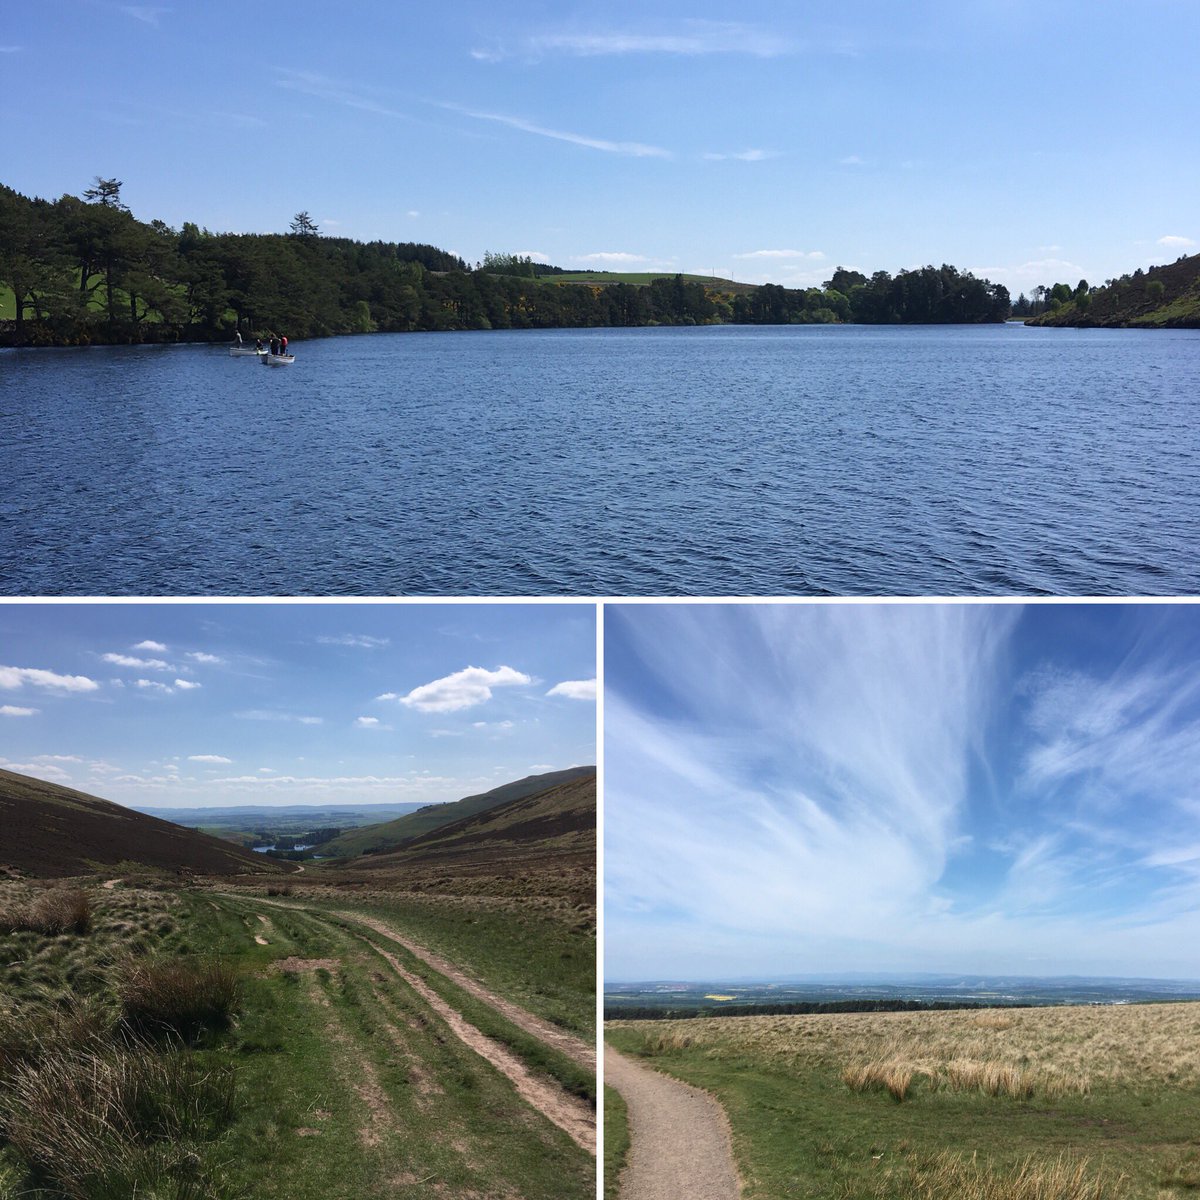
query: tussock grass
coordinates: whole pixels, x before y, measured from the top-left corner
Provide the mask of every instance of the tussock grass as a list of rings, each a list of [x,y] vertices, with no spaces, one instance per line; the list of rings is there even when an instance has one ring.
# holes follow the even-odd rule
[[[657,1033],[644,1035],[642,1042],[635,1051],[639,1056],[649,1058],[678,1053],[687,1049],[694,1043],[691,1036],[677,1032]]]
[[[194,1143],[212,1138],[232,1116],[234,1095],[233,1073],[227,1068],[204,1070],[194,1056],[176,1053],[164,1055],[142,1046],[123,1048],[93,1037],[80,1046],[58,1046],[15,1068],[0,1095],[0,1134],[40,1178],[71,1200],[112,1200],[142,1195],[171,1200],[201,1200],[215,1193],[201,1170]]]
[[[25,904],[10,904],[0,911],[0,934],[31,932],[46,936],[56,936],[66,933],[85,935],[90,932],[92,925],[92,905],[88,893],[79,888],[56,888],[41,893]]]
[[[873,1090],[885,1090],[899,1103],[907,1097],[915,1071],[906,1063],[878,1061],[844,1068],[841,1079],[854,1091],[861,1092]]]
[[[206,1029],[225,1029],[231,1024],[238,1000],[239,986],[236,971],[221,962],[172,959],[146,962],[131,966],[119,990],[122,1018],[127,1027],[142,1034],[176,1036],[190,1040]]]
[[[1124,1195],[1122,1178],[1110,1181],[1091,1173],[1087,1161],[1062,1158],[1051,1160],[1026,1159],[1013,1173],[997,1172],[974,1157],[965,1158],[946,1152],[923,1158],[910,1154],[898,1168],[886,1168],[865,1192],[861,1181],[847,1186],[840,1192],[844,1200],[947,1200],[1115,1200]]]

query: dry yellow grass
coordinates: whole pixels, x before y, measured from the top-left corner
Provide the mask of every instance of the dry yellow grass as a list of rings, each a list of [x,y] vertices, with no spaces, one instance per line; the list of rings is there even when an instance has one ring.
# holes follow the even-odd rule
[[[985,1014],[972,1011],[729,1017],[655,1023],[654,1039],[666,1048],[677,1037],[717,1058],[748,1058],[774,1070],[843,1070],[871,1065],[902,1066],[940,1086],[977,1088],[995,1094],[1027,1094],[1027,1089],[1052,1097],[1112,1087],[1133,1091],[1200,1084],[1200,1004],[1173,1004],[1032,1008]]]
[[[853,1185],[855,1200],[865,1200],[869,1197],[888,1200],[900,1195],[909,1200],[1114,1200],[1122,1195],[1123,1179],[1107,1180],[1090,1173],[1088,1162],[1063,1158],[1051,1161],[1028,1159],[1013,1173],[998,1175],[974,1157],[966,1158],[943,1152],[924,1159],[912,1154],[898,1167],[884,1169],[870,1191],[864,1191],[861,1183]]]

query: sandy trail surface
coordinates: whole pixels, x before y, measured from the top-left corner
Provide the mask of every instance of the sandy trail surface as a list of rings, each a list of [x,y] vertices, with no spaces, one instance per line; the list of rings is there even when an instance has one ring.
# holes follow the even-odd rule
[[[628,1108],[630,1147],[626,1165],[621,1177],[619,1200],[737,1200],[741,1189],[732,1156],[728,1122],[720,1105],[710,1094],[638,1064],[606,1045],[604,1063],[605,1083],[618,1089]]]

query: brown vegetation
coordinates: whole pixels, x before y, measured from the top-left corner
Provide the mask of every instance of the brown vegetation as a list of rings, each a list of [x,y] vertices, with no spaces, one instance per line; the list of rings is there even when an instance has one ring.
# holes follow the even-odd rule
[[[0,933],[32,932],[47,936],[55,936],[65,933],[86,934],[91,930],[92,910],[90,898],[82,889],[54,888],[38,895],[25,905],[12,905],[0,911]]]
[[[154,1035],[168,1034],[184,1038],[194,1038],[201,1030],[226,1028],[231,1022],[238,998],[239,987],[236,973],[225,964],[216,961],[199,963],[187,960],[171,959],[132,965],[119,989],[122,1017],[128,1027],[142,1033]]]

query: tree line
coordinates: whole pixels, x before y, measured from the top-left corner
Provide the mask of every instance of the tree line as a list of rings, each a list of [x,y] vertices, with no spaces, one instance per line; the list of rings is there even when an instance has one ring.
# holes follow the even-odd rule
[[[100,178],[80,196],[66,195],[57,200],[30,199],[0,184],[0,288],[10,292],[14,317],[0,323],[0,342],[39,345],[232,340],[235,330],[251,337],[285,333],[292,339],[351,333],[645,325],[837,323],[970,323],[1003,321],[1010,313],[1008,290],[948,265],[870,276],[838,267],[821,288],[791,289],[772,284],[732,289],[678,276],[657,278],[646,286],[615,282],[557,283],[562,270],[520,256],[490,253],[474,267],[440,248],[418,243],[362,242],[322,235],[307,212],[297,213],[288,232],[276,234],[213,233],[187,221],[179,231],[158,220],[143,222],[133,216],[121,198],[121,180]]]
[[[857,999],[834,1001],[808,1001],[712,1005],[679,1007],[641,1006],[605,1006],[603,1017],[604,1021],[623,1020],[668,1020],[726,1016],[809,1015],[818,1014],[976,1010],[988,1007],[1031,1007],[1027,1004],[1015,1003],[1000,1006],[988,1005],[975,1001],[925,1001],[895,998],[881,999]]]

